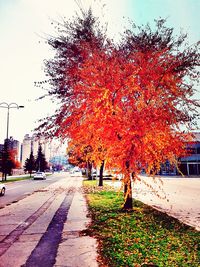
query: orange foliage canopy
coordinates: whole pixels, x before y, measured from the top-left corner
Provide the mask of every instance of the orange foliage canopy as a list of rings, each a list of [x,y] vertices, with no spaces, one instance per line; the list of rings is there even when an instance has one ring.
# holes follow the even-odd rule
[[[9,150],[9,159],[12,161],[14,169],[15,168],[20,168],[21,166],[20,162],[17,160],[17,150],[13,149],[11,150]]]
[[[91,57],[89,57],[79,70],[78,74],[83,82],[75,85],[73,94],[79,98],[78,105],[72,106],[72,115],[63,120],[61,128],[67,130],[62,132],[64,136],[68,135],[73,139],[85,145],[90,144],[93,149],[92,156],[96,162],[105,159],[109,165],[125,171],[127,160],[129,163],[129,171],[137,174],[143,169],[150,173],[153,168],[156,172],[160,167],[160,163],[169,160],[174,163],[179,156],[184,154],[184,143],[183,136],[175,131],[177,129],[179,122],[184,120],[185,114],[179,108],[181,102],[185,101],[185,91],[181,90],[179,86],[181,80],[171,71],[166,72],[166,63],[163,59],[163,55],[166,51],[162,53],[156,53],[150,56],[144,54],[139,57],[141,61],[137,66],[134,62],[139,58],[137,54],[130,54],[128,58],[124,59],[124,55],[119,52],[114,51],[110,56],[101,51],[96,50]],[[64,126],[71,122],[69,128]],[[56,134],[61,134],[59,129]],[[149,67],[149,61],[153,64]],[[173,64],[170,60],[169,65]],[[136,57],[133,61],[133,56]]]
[[[175,40],[172,36],[172,29],[165,28],[163,20],[157,21],[157,29],[153,32],[150,27],[140,28],[138,33],[133,30],[127,30],[120,45],[116,45],[102,34],[100,29],[96,26],[94,16],[89,12],[84,15],[83,19],[79,19],[73,24],[68,24],[67,28],[69,35],[68,40],[62,36],[55,40],[50,40],[50,44],[58,51],[54,61],[49,61],[46,65],[48,74],[55,79],[49,80],[54,89],[48,93],[61,99],[61,105],[56,114],[42,125],[46,131],[53,130],[53,135],[58,136],[64,139],[68,137],[72,140],[72,144],[81,151],[88,146],[92,148],[87,156],[99,165],[104,159],[109,167],[118,169],[124,174],[125,184],[130,184],[130,173],[134,174],[135,178],[144,168],[148,174],[155,173],[160,169],[160,164],[168,160],[175,164],[178,158],[185,154],[185,137],[181,134],[180,125],[188,125],[195,117],[195,110],[200,104],[191,98],[194,92],[192,80],[198,79],[195,68],[199,63],[199,54],[196,46],[179,51],[179,47],[184,43],[186,36],[181,36]]]

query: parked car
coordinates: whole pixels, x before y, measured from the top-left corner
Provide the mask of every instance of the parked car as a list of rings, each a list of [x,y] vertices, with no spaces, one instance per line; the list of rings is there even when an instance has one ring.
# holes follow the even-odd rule
[[[80,169],[79,168],[75,168],[71,170],[70,173],[71,176],[82,176],[82,173]]]
[[[6,189],[5,184],[1,183],[0,184],[0,196],[4,196],[5,195],[5,191]]]
[[[43,172],[36,172],[33,177],[33,179],[46,179],[46,174]]]

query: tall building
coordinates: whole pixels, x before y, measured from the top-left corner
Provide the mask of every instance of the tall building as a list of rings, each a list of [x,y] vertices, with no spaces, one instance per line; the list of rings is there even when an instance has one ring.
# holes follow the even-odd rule
[[[31,137],[28,133],[24,137],[22,144],[22,153],[21,157],[22,167],[23,167],[27,158],[29,158],[31,151],[32,151],[35,158],[37,157],[38,149],[38,148],[41,143],[42,148],[42,152],[44,153],[46,160],[48,163],[50,161],[51,153],[51,142],[47,140],[43,137],[40,137],[40,138],[33,134]]]
[[[31,148],[32,138],[28,135],[30,134],[26,134],[24,137],[22,144],[21,155],[21,159],[22,169],[24,165],[27,158],[29,158],[31,152]]]
[[[34,157],[37,157],[38,149],[40,143],[40,139],[35,135],[33,135],[31,139],[31,150],[33,153]]]
[[[15,159],[16,161],[20,161],[20,143],[17,139],[16,141],[12,136],[8,139],[5,139],[5,143],[7,143],[8,149],[10,151],[15,151]]]

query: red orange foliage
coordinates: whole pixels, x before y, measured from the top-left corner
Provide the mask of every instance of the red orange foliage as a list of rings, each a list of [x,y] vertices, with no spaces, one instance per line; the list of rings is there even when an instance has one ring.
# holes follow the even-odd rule
[[[53,95],[61,100],[61,107],[53,117],[42,125],[46,131],[53,130],[52,134],[64,138],[70,138],[72,143],[81,153],[87,146],[91,146],[91,152],[84,156],[99,165],[104,159],[108,167],[117,169],[124,173],[124,181],[126,190],[125,195],[127,200],[131,198],[130,173],[134,180],[141,171],[145,170],[148,174],[157,172],[160,168],[160,164],[167,160],[176,165],[177,158],[185,154],[185,139],[180,132],[180,125],[185,124],[189,125],[196,115],[195,108],[199,107],[199,103],[191,98],[194,92],[192,81],[198,78],[195,68],[199,63],[199,55],[196,47],[179,50],[180,46],[184,43],[186,36],[181,36],[175,40],[172,36],[172,29],[166,28],[162,20],[158,21],[156,30],[152,31],[149,26],[145,28],[139,28],[138,34],[131,30],[127,30],[120,45],[116,45],[103,35],[98,27],[94,18],[89,10],[83,17],[73,24],[65,25],[69,34],[68,39],[63,36],[48,42],[58,51],[54,61],[48,61],[46,65],[48,74],[52,77],[50,83],[53,87],[48,94]],[[130,207],[130,201],[126,207]]]

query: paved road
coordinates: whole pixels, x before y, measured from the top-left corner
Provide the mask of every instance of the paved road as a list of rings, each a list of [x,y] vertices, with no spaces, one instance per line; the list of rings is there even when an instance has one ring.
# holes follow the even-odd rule
[[[86,202],[80,190],[82,183],[82,177],[71,177],[65,173],[59,173],[53,183],[42,189],[35,191],[30,195],[22,199],[17,202],[0,209],[0,267],[56,267],[60,266],[77,267],[97,267],[96,256],[96,242],[93,238],[86,236],[80,236],[80,231],[86,228],[89,221],[86,217],[87,211]]]
[[[63,178],[63,175],[66,176],[65,172],[62,176],[62,174],[55,173],[51,175],[48,175],[46,180],[35,180],[31,179],[14,182],[12,182],[6,183],[6,192],[5,196],[1,197],[0,198],[0,208],[1,208],[7,205],[18,201],[31,194],[35,191],[40,190],[57,181]]]
[[[166,213],[177,218],[181,221],[189,225],[194,226],[198,230],[200,230],[200,178],[175,178],[177,177],[169,178],[156,178],[154,181],[151,177],[140,176],[141,180],[136,182],[133,186],[133,197]],[[117,181],[112,184],[116,187],[121,186],[121,183]]]

